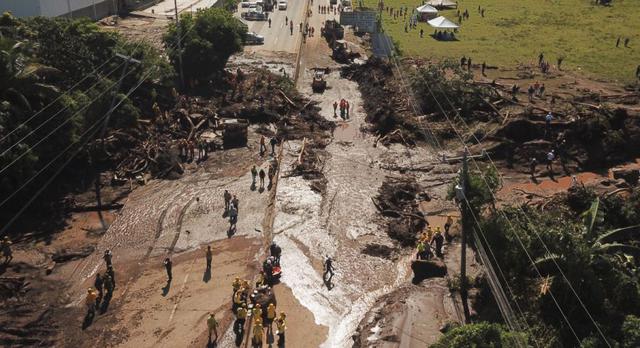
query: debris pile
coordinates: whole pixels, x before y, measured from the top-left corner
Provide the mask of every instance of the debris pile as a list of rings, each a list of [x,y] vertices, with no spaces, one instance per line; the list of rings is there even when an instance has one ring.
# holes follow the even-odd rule
[[[420,211],[418,202],[421,200],[428,200],[428,197],[422,192],[422,188],[417,183],[414,178],[408,177],[401,178],[387,177],[383,183],[379,190],[378,196],[372,199],[373,203],[382,215],[388,217],[387,224],[387,232],[390,237],[399,241],[402,246],[408,246],[413,247],[416,242],[418,233],[424,228],[427,222],[422,212]]]
[[[364,65],[352,64],[343,68],[341,72],[341,76],[357,82],[364,101],[364,108],[367,114],[366,121],[371,124],[366,130],[379,135],[378,141],[385,145],[392,143],[402,143],[406,145],[415,145],[417,141],[425,140],[425,135],[414,114],[410,111],[409,102],[405,95],[401,93],[402,89],[401,83],[394,76],[391,65],[377,58],[370,58]]]

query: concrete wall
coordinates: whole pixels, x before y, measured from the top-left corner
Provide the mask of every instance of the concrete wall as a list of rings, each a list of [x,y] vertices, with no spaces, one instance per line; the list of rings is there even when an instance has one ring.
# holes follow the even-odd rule
[[[40,0],[0,0],[0,13],[5,13],[3,12],[10,11],[15,17],[23,17],[36,16],[40,14]]]
[[[115,4],[121,3],[123,0],[27,0],[0,0],[0,12],[11,11],[15,16],[20,17],[43,16],[47,17],[68,16],[70,8],[72,17],[89,17],[95,19],[99,19],[115,13]]]

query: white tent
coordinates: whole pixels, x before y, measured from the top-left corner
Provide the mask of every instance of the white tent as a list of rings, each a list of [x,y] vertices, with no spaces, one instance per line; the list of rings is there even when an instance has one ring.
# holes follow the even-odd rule
[[[428,0],[430,1],[426,1],[426,4],[439,8],[448,8],[457,7],[457,2],[449,0]]]
[[[436,17],[438,13],[437,9],[429,5],[423,5],[421,6],[416,8],[417,16],[418,19],[422,21],[428,21],[428,20]]]
[[[416,8],[416,11],[419,13],[438,13],[438,10],[435,8],[429,5],[423,5],[421,6]]]
[[[442,16],[440,16],[427,22],[429,25],[437,29],[455,29],[460,27],[458,25]]]

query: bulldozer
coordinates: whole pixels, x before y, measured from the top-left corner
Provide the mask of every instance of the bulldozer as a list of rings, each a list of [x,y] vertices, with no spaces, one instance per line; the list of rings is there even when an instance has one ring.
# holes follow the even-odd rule
[[[313,68],[313,72],[312,89],[314,93],[322,93],[326,89],[327,85],[325,78],[324,80],[324,75],[329,73],[329,68]]]
[[[344,40],[334,40],[332,48],[332,57],[336,62],[341,63],[348,63],[352,62],[354,58],[359,58],[361,54],[351,51],[348,47],[348,43]]]
[[[331,43],[333,41],[338,40],[342,40],[344,37],[344,29],[337,20],[327,20],[321,30],[321,34],[325,37],[327,41]]]

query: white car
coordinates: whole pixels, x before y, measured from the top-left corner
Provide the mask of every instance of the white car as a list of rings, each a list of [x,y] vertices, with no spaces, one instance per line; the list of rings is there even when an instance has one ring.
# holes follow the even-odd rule
[[[287,8],[287,1],[285,0],[279,0],[278,3],[278,10],[286,10]]]
[[[244,8],[250,8],[253,4],[254,9],[256,5],[256,1],[242,1],[241,3],[241,7]]]

